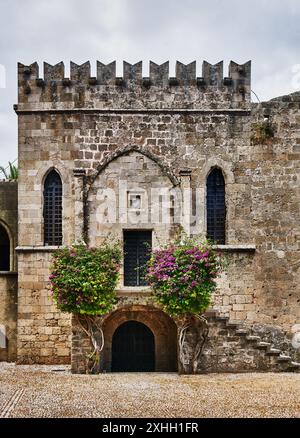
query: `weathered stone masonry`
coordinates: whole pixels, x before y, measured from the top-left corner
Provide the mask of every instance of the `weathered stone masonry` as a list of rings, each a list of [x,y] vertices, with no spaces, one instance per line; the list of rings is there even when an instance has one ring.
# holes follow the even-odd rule
[[[0,360],[7,360],[11,361],[16,360],[17,316],[17,279],[15,251],[14,250],[17,244],[17,183],[9,181],[0,181],[0,226],[3,227],[10,239],[9,258],[9,270],[4,272],[0,270],[0,330],[2,334],[2,346],[0,343]]]
[[[19,97],[16,109],[19,126],[19,161],[18,206],[19,214],[18,247],[18,362],[67,363],[70,359],[71,326],[69,316],[59,314],[48,295],[47,282],[52,248],[43,246],[43,182],[50,169],[55,168],[60,174],[63,185],[63,243],[67,245],[84,238],[97,245],[109,231],[121,239],[122,226],[97,223],[96,213],[99,206],[97,191],[103,187],[115,187],[126,175],[130,186],[137,180],[148,188],[159,180],[181,189],[189,185],[199,192],[198,202],[200,214],[191,230],[193,234],[206,236],[206,178],[211,169],[216,166],[222,169],[226,185],[226,248],[230,262],[227,274],[221,277],[213,308],[232,321],[241,321],[257,330],[267,326],[270,333],[276,329],[291,338],[291,327],[299,321],[299,251],[299,224],[300,92],[260,104],[251,103],[251,64],[230,64],[228,77],[223,78],[223,63],[214,65],[204,62],[202,77],[196,78],[196,63],[176,65],[176,77],[169,77],[168,63],[159,66],[151,62],[149,79],[142,76],[142,63],[131,65],[125,62],[123,78],[116,78],[115,62],[108,65],[97,62],[97,78],[90,78],[90,64],[77,65],[71,62],[71,78],[65,78],[63,62],[54,66],[44,63],[44,78],[40,78],[38,64],[18,66]],[[256,142],[252,141],[256,123],[264,123],[268,119],[275,136]],[[160,240],[166,241],[175,230],[173,226],[160,225],[155,231]],[[124,290],[120,284],[123,305],[131,305],[132,294],[138,295],[140,291]],[[139,298],[139,305],[146,304],[145,291]],[[137,228],[146,229],[142,222]]]

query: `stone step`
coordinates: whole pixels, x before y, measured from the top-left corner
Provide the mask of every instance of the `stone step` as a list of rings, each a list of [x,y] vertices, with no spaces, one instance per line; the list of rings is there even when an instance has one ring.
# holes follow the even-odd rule
[[[276,348],[273,348],[271,343],[262,341],[260,336],[256,335],[252,335],[249,329],[244,328],[242,321],[230,320],[229,317],[220,315],[217,311],[212,310],[205,313],[205,318],[209,321],[216,321],[224,323],[225,327],[229,329],[234,329],[237,336],[245,336],[247,341],[253,343],[253,348],[264,350],[265,357],[273,357],[273,367],[276,363],[281,367],[277,369],[283,372],[300,372],[300,363],[292,362],[292,358],[287,355],[282,353],[282,351]]]
[[[289,362],[291,359],[291,357],[286,355],[280,355],[277,360],[279,362]]]
[[[225,322],[229,321],[229,317],[223,316],[217,316],[216,319],[218,321],[227,323]]]
[[[250,332],[246,329],[241,329],[243,328],[236,330],[236,334],[239,335],[243,336],[244,335],[248,335],[249,333]]]
[[[234,328],[234,329],[239,327],[240,325],[240,323],[231,321],[230,321],[226,323],[226,326],[229,328]]]
[[[266,351],[266,355],[269,356],[279,356],[281,354],[281,350],[273,348],[271,348],[267,353]]]
[[[266,350],[271,347],[272,344],[267,342],[259,342],[256,346],[256,348],[261,349],[266,349]]]
[[[295,362],[291,362],[287,368],[286,371],[295,372],[295,371],[297,372],[298,371],[299,373],[300,369],[300,363]]]
[[[214,318],[218,317],[218,312],[213,310],[207,310],[209,311],[205,312],[204,317],[210,319],[216,319]]]

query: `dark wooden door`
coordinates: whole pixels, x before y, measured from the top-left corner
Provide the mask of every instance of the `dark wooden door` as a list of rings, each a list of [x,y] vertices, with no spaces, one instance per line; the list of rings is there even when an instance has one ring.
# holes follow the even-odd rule
[[[151,330],[145,325],[139,322],[133,321],[127,321],[117,328],[113,336],[112,343],[112,372],[150,372],[155,371],[155,345],[154,336]]]
[[[146,286],[147,284],[145,277],[146,273],[146,265],[151,255],[152,239],[152,231],[124,231],[124,286]]]

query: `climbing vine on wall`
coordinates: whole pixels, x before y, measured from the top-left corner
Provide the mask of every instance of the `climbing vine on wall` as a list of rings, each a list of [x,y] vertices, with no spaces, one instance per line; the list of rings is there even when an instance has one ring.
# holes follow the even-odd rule
[[[88,359],[93,364],[89,367],[91,372],[95,371],[96,366],[99,361],[99,357],[104,345],[104,339],[102,330],[100,326],[95,326],[95,321],[92,315],[103,315],[109,313],[116,302],[116,293],[115,291],[119,276],[121,254],[120,247],[117,243],[112,245],[104,244],[97,248],[90,248],[84,245],[79,245],[61,248],[54,253],[52,262],[50,279],[52,295],[54,300],[61,311],[72,313],[75,317],[78,323],[91,340],[94,348],[92,355]]]

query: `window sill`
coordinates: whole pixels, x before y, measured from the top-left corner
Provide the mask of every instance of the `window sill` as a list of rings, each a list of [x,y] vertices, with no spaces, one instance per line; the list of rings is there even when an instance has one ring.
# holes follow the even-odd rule
[[[150,286],[124,286],[116,289],[117,296],[118,295],[122,295],[135,294],[135,293],[148,295],[150,294],[152,290]]]

